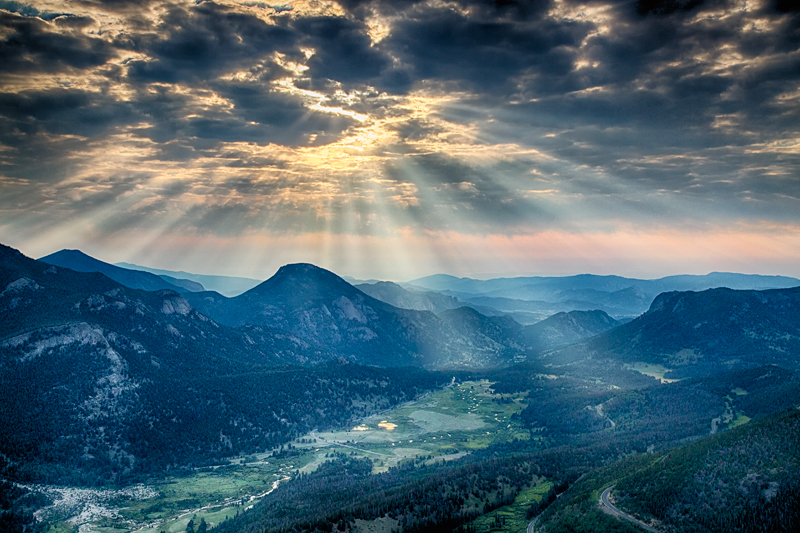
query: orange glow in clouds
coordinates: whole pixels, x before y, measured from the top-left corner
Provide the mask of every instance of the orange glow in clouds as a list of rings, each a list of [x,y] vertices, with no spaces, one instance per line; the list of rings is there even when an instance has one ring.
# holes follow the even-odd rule
[[[586,273],[644,278],[656,278],[680,273],[697,274],[719,271],[800,276],[800,226],[777,226],[764,225],[695,231],[668,229],[618,231],[609,233],[575,233],[554,230],[511,236],[496,234],[477,235],[452,232],[418,232],[406,227],[386,236],[365,236],[317,232],[298,235],[249,234],[230,237],[164,234],[156,236],[130,235],[130,248],[113,257],[97,253],[107,262],[130,261],[166,269],[245,276],[265,280],[285,263],[310,262],[343,275],[364,279],[374,278],[404,281],[436,273],[447,273],[458,276],[491,277],[522,275],[548,275],[559,276]],[[39,242],[40,249],[25,251],[35,257],[56,250],[55,243]],[[104,249],[106,242],[89,241],[75,244],[90,253]]]

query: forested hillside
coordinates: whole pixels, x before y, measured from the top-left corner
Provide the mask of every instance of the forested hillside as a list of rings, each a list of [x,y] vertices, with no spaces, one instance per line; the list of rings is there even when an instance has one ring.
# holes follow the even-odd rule
[[[600,492],[612,485],[615,505],[633,516],[662,530],[691,533],[708,532],[795,532],[800,526],[800,410],[792,409],[699,441],[661,453],[639,455],[598,470],[576,484],[572,489],[545,511],[536,529],[549,533],[609,531],[615,528],[621,531],[642,531],[638,527],[602,512],[598,504]]]
[[[541,374],[544,368],[529,363],[488,374],[494,382],[492,389],[500,403],[512,391],[528,390],[528,406],[520,413],[521,422],[530,429],[529,438],[496,444],[455,461],[411,461],[384,474],[370,475],[371,465],[340,456],[314,474],[299,477],[270,495],[254,510],[219,526],[220,531],[359,531],[356,520],[379,521],[398,531],[440,531],[462,527],[466,532],[475,518],[512,503],[525,488],[547,479],[555,487],[550,497],[530,506],[529,515],[539,514],[560,493],[579,480],[568,494],[576,494],[577,500],[562,498],[549,512],[544,531],[636,531],[636,527],[604,514],[597,509],[598,488],[666,456],[663,465],[671,465],[670,458],[696,452],[686,444],[713,433],[728,436],[726,441],[705,439],[702,443],[739,442],[743,451],[748,445],[760,446],[760,430],[776,437],[785,431],[792,435],[769,462],[756,456],[753,463],[775,475],[775,465],[786,464],[785,472],[791,471],[794,459],[784,461],[782,453],[800,437],[797,426],[766,414],[800,405],[800,383],[794,373],[772,366],[732,372],[675,383],[666,383],[624,390],[576,377]],[[719,453],[716,468],[724,469],[726,449],[718,452],[713,446],[708,453]],[[654,501],[670,501],[668,484]],[[777,449],[770,444],[763,452],[767,456]],[[562,501],[572,501],[576,508],[560,506]],[[774,508],[779,520],[786,507]],[[697,506],[698,516],[711,511]],[[726,481],[729,490],[736,490],[737,484]],[[795,495],[789,484],[784,494]],[[675,531],[696,531],[679,526]],[[646,482],[641,490],[650,495]],[[746,424],[751,418],[759,424]]]
[[[800,288],[760,291],[738,291],[722,288],[697,292],[679,292],[665,293],[656,298],[648,312],[628,323],[577,346],[562,350],[552,355],[552,360],[566,362],[589,358],[604,358],[626,363],[641,362],[660,365],[671,370],[665,377],[674,378],[708,375],[734,367],[741,368],[769,363],[796,369],[800,364]]]
[[[305,363],[316,356],[306,343],[287,333],[259,326],[237,330],[217,324],[193,309],[180,295],[171,291],[148,292],[128,289],[100,274],[80,273],[34,261],[7,247],[0,248],[0,308],[3,312],[0,346],[0,415],[6,422],[0,453],[18,465],[19,479],[87,485],[129,481],[170,468],[187,468],[238,453],[268,450],[312,429],[347,424],[359,417],[411,398],[444,382],[446,378],[417,370],[364,368],[336,361],[314,368],[289,367],[286,362]]]

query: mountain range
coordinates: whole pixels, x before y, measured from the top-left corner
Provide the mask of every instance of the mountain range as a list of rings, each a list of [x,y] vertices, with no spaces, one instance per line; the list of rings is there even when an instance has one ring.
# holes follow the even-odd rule
[[[623,323],[601,309],[570,309],[567,302],[634,297],[646,291],[622,278],[581,276],[571,288],[565,279],[553,283],[567,308],[533,324],[521,324],[512,315],[487,310],[452,295],[379,282],[354,286],[336,274],[308,263],[286,265],[269,279],[232,298],[211,290],[194,292],[158,276],[102,263],[77,251],[60,252],[37,261],[0,244],[0,412],[5,428],[0,444],[0,472],[14,480],[81,485],[132,482],[167,471],[218,463],[224,457],[270,449],[319,428],[343,427],[464,376],[492,381],[491,402],[511,401],[504,394],[526,392],[526,405],[516,416],[531,438],[498,445],[452,466],[433,461],[430,471],[407,465],[380,478],[369,477],[370,465],[355,465],[372,486],[361,500],[347,502],[362,518],[386,508],[409,524],[427,523],[414,503],[426,493],[432,510],[443,501],[438,489],[448,487],[456,526],[471,516],[458,502],[469,500],[485,512],[522,490],[516,478],[529,480],[533,471],[565,486],[580,478],[578,474],[645,451],[674,445],[797,405],[800,397],[800,287],[759,290],[722,288],[662,292],[640,316]],[[651,485],[668,492],[668,484],[646,478],[619,487],[628,507],[688,528],[684,519],[666,516],[646,491]],[[792,280],[721,275],[733,284],[788,283]],[[666,283],[712,284],[712,278],[678,277]],[[552,524],[571,523],[562,506],[554,506]],[[790,479],[754,470],[770,486]],[[337,523],[347,529],[348,514],[334,508]],[[307,490],[287,489],[293,498],[314,498]],[[462,280],[452,286],[475,290],[474,280]],[[535,294],[527,277],[518,294]],[[701,475],[694,462],[680,476]],[[489,291],[504,290],[502,281],[490,280]],[[313,476],[289,487],[314,486]],[[505,296],[478,296],[497,305]],[[502,494],[493,492],[500,475],[504,481]],[[777,427],[798,427],[778,418]],[[403,496],[383,490],[401,486]],[[757,497],[747,484],[747,502]],[[434,278],[441,286],[453,280]],[[442,524],[430,522],[431,532]]]
[[[423,366],[431,368],[481,368],[507,364],[525,349],[504,335],[479,334],[456,314],[445,320],[432,312],[398,308],[368,295],[331,272],[309,264],[284,265],[271,279],[232,299],[212,292],[194,293],[187,296],[189,302],[202,313],[223,324],[236,327],[248,324],[269,326],[285,330],[319,348],[362,364],[385,366]],[[479,315],[475,319],[487,324],[491,318]]]
[[[296,366],[331,358],[286,331],[254,324],[238,329],[216,323],[192,308],[183,296],[171,290],[145,291],[125,287],[102,274],[77,272],[28,258],[16,250],[0,245],[0,381],[3,385],[0,408],[6,429],[0,444],[0,458],[22,465],[19,475],[33,479],[88,484],[139,475],[179,463],[206,461],[214,457],[278,445],[295,435],[321,425],[346,423],[360,412],[353,404],[386,407],[430,388],[445,378],[414,370],[398,372],[345,365],[336,361],[310,369]],[[307,390],[310,396],[293,396]]]
[[[548,349],[599,333],[597,324],[580,325],[581,320],[592,322],[592,313],[570,312],[571,322],[562,327],[578,329],[555,335],[552,322],[532,328],[524,327],[493,308],[472,304],[463,307],[457,298],[430,291],[412,291],[390,282],[379,282],[355,287],[329,271],[308,264],[286,265],[268,280],[237,296],[229,298],[214,291],[196,291],[200,286],[193,281],[128,269],[102,262],[76,250],[63,250],[42,258],[42,262],[83,272],[100,272],[131,289],[170,290],[181,292],[187,304],[220,324],[246,331],[249,336],[269,345],[269,339],[262,332],[281,331],[280,338],[292,338],[304,347],[289,355],[286,347],[278,351],[282,361],[292,363],[312,362],[341,357],[364,364],[384,366],[424,366],[430,368],[474,368],[500,366],[524,359],[531,351]],[[606,330],[617,323],[607,317]]]
[[[403,285],[408,288],[435,291],[456,297],[464,303],[487,306],[509,313],[523,323],[531,323],[561,311],[600,309],[617,318],[632,318],[646,311],[656,296],[664,292],[677,291],[697,291],[720,287],[744,290],[762,290],[800,286],[800,280],[792,277],[752,275],[714,272],[703,276],[687,275],[670,276],[653,280],[649,280],[612,276],[582,275],[558,277],[526,277],[479,280],[439,274],[410,281]]]
[[[384,370],[379,367],[476,368],[507,365],[528,355],[525,328],[508,317],[487,317],[470,308],[457,308],[440,313],[400,309],[368,296],[332,273],[308,264],[288,265],[267,281],[237,297],[229,299],[212,291],[179,293],[166,288],[153,291],[129,288],[99,272],[81,272],[28,258],[16,250],[0,245],[0,377],[4,392],[0,397],[0,414],[9,425],[0,452],[23,467],[19,475],[32,479],[91,484],[100,479],[128,479],[181,460],[206,461],[222,455],[272,446],[314,427],[340,423],[366,411],[347,406],[388,406],[445,380],[445,376],[412,369]],[[82,259],[87,269],[108,270],[75,253],[69,257]],[[308,390],[315,408],[302,402],[295,395]],[[143,278],[122,276],[123,281],[136,285]],[[342,358],[369,366],[347,365]]]

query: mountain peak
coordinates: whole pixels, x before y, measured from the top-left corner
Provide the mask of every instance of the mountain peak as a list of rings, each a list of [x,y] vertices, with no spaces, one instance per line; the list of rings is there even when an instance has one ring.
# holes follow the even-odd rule
[[[187,292],[184,288],[173,284],[154,274],[147,272],[124,269],[104,262],[88,255],[80,250],[64,249],[43,257],[39,261],[59,267],[66,268],[79,272],[98,272],[129,288],[151,291],[167,289],[179,292]]]
[[[281,267],[276,274],[276,276],[281,275],[287,276],[298,275],[302,276],[315,275],[327,275],[339,278],[337,275],[325,269],[309,263],[290,263],[292,264],[287,264]]]
[[[242,295],[253,295],[270,294],[274,296],[282,295],[290,300],[298,298],[313,299],[320,297],[325,298],[331,295],[349,295],[361,292],[339,276],[325,269],[309,263],[295,263],[282,266],[272,277]]]
[[[343,285],[349,287],[353,287],[339,276],[325,269],[309,263],[294,263],[282,266],[270,280],[277,282],[287,282],[291,281],[309,283],[307,282]]]
[[[82,251],[75,249],[63,249],[46,256],[39,258],[40,261],[58,266],[64,266],[73,270],[86,271],[78,268],[74,268],[70,265],[86,267],[99,267],[105,264],[101,261],[90,256]]]

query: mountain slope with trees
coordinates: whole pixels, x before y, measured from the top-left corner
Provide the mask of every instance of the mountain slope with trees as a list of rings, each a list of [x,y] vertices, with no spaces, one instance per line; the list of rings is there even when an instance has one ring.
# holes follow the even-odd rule
[[[336,361],[312,368],[290,367],[287,363],[306,363],[318,357],[307,343],[285,332],[258,326],[238,330],[216,323],[196,311],[174,291],[148,292],[128,289],[99,273],[81,273],[35,261],[6,246],[0,248],[0,378],[0,415],[6,422],[0,453],[19,464],[18,474],[21,479],[86,485],[132,480],[144,474],[206,463],[237,453],[261,451],[281,444],[316,427],[340,426],[376,410],[384,409],[439,385],[446,378],[419,370],[365,368]]]
[[[321,350],[364,364],[387,366],[411,365],[432,368],[482,368],[506,365],[523,350],[523,346],[513,346],[509,351],[492,342],[474,342],[473,333],[461,320],[444,320],[431,312],[398,308],[368,295],[331,272],[309,264],[296,264],[283,266],[274,276],[242,295],[229,299],[215,293],[195,293],[186,296],[192,305],[218,322],[232,326],[253,325],[266,325],[286,330]],[[481,315],[480,320],[487,321],[487,317]]]
[[[600,492],[613,485],[613,498],[617,507],[660,530],[681,533],[699,533],[792,532],[800,529],[800,475],[800,411],[793,407],[749,424],[660,453],[636,455],[592,472],[546,509],[537,523],[537,529],[549,533],[619,531],[642,531],[637,527],[602,512],[598,503]]]
[[[800,287],[759,291],[746,291],[726,289],[711,289],[700,292],[673,292],[661,294],[653,303],[647,313],[630,322],[594,338],[549,354],[547,359],[553,364],[573,364],[577,361],[604,360],[619,363],[631,363],[640,362],[657,365],[671,370],[664,377],[677,378],[707,375],[730,369],[752,367],[769,363],[792,369],[800,367]]]

